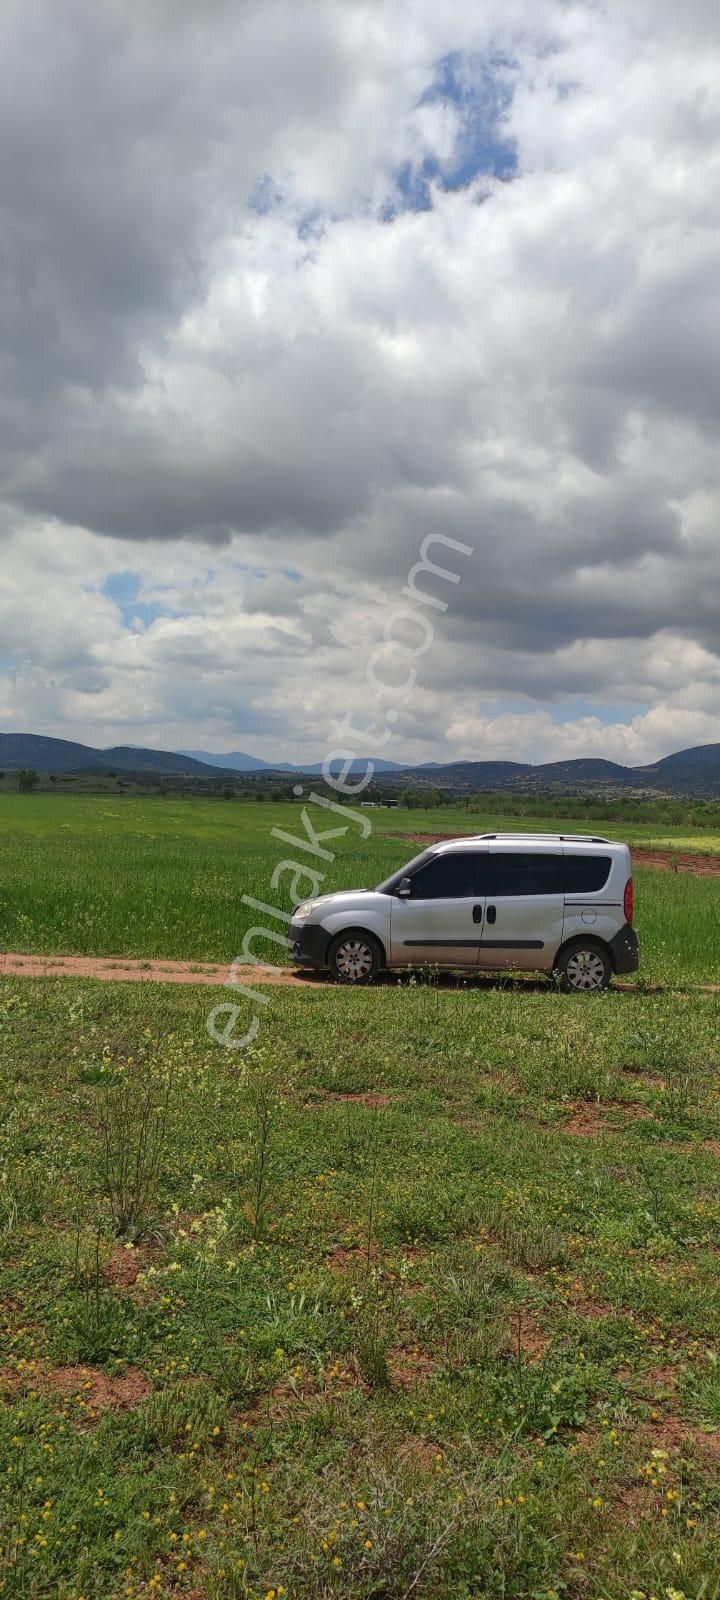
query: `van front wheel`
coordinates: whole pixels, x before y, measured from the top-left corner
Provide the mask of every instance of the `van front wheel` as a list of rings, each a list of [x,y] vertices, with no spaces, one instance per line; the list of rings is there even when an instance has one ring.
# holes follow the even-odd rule
[[[372,936],[358,930],[351,930],[339,935],[328,948],[327,965],[332,975],[341,983],[352,985],[361,985],[371,983],[382,966],[382,954],[379,944]]]
[[[560,985],[564,992],[574,993],[604,990],[609,986],[613,971],[612,963],[608,953],[601,944],[592,941],[578,940],[565,948],[558,961],[556,969],[560,980]]]

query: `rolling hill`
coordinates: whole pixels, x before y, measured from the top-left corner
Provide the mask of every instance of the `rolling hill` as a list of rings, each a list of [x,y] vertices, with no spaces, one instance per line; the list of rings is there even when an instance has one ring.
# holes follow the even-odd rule
[[[23,768],[33,768],[40,772],[68,773],[85,771],[106,772],[111,770],[129,773],[184,774],[217,778],[219,769],[211,769],[196,760],[179,754],[130,746],[98,749],[74,742],[39,735],[20,733],[0,734],[0,770],[17,770]]]
[[[625,791],[712,799],[720,797],[720,744],[708,744],[673,753],[648,766],[632,767],[593,757],[539,764],[505,761],[459,761],[447,764],[432,763],[415,767],[398,767],[383,759],[376,762],[377,777],[389,788],[437,786],[460,794],[484,790],[583,792],[605,795]],[[303,767],[283,763],[273,767],[257,758],[235,751],[225,758],[204,752],[173,752],[130,746],[97,749],[77,742],[24,733],[0,733],[0,772],[30,767],[42,773],[68,774],[79,773],[184,776],[216,782],[223,778],[235,782],[241,774],[252,783],[298,774],[315,778],[322,770],[320,762]],[[366,763],[357,761],[353,770],[364,773]],[[223,759],[236,765],[220,766]]]

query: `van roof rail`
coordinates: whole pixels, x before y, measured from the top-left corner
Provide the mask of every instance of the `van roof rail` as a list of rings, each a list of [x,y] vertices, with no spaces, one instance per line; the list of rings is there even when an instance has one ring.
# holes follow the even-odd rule
[[[603,836],[567,835],[561,835],[560,838],[563,842],[589,842],[595,844],[608,844],[612,841]]]
[[[476,839],[492,840],[503,839],[513,840],[518,839],[532,839],[555,840],[559,842],[578,842],[598,844],[611,844],[610,840],[603,836],[595,836],[576,834],[565,835],[534,832],[524,832],[520,830],[510,832],[489,832],[471,836]]]

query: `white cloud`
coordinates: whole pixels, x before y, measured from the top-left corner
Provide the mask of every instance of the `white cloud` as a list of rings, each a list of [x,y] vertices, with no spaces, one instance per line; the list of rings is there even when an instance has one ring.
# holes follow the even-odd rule
[[[60,30],[53,7],[40,0],[5,10],[9,92],[0,114],[7,165],[4,299],[7,388],[0,392],[6,508],[0,594],[0,662],[13,655],[16,675],[0,677],[3,722],[95,740],[249,748],[273,757],[321,754],[333,716],[374,711],[363,668],[426,533],[441,531],[474,547],[397,731],[392,753],[409,758],[596,754],[650,761],[675,745],[715,740],[720,637],[717,618],[720,383],[720,64],[712,6],[546,0],[542,4],[351,0],[302,8],[283,0],[245,7],[173,8],[174,51],[165,48],[170,8],[156,0],[135,16],[113,0],[72,10]],[[453,193],[442,183],[455,158],[504,138],[515,147],[518,173],[507,183],[485,171]],[[472,126],[478,103],[437,93],[448,57],[464,90],[495,75],[503,108],[499,128]],[[427,208],[410,210],[399,177],[432,162]],[[126,571],[138,574],[137,614],[118,608],[103,585]]]

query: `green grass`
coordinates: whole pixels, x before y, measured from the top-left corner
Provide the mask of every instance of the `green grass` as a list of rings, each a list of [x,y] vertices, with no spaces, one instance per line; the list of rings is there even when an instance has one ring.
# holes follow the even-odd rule
[[[0,1079],[6,1113],[0,1131],[0,1254],[3,1282],[0,1581],[11,1600],[112,1600],[150,1595],[259,1600],[273,1590],[291,1600],[625,1600],[632,1595],[717,1600],[719,1370],[718,999],[635,993],[573,998],[545,991],[448,991],[394,984],[370,992],[273,990],[255,1052],[240,1060],[209,1042],[205,1014],[216,997],[198,989],[1,980]]]
[[[322,890],[373,885],[418,851],[418,846],[395,834],[481,831],[522,825],[522,820],[443,809],[437,812],[367,811],[362,814],[373,830],[366,841],[356,820],[348,819],[346,837],[329,841],[334,861],[317,860],[273,838],[273,827],[302,838],[301,807],[288,804],[38,795],[0,797],[3,870],[0,882],[0,947],[14,951],[231,961],[240,951],[245,930],[267,919],[242,905],[243,893],[287,911],[293,906],[288,873],[274,890],[271,877],[283,858],[295,858],[323,871]],[[642,942],[642,980],[675,983],[718,981],[719,894],[716,881],[641,870],[637,875],[637,920]],[[340,817],[310,808],[315,828],[343,826]],[[268,940],[255,942],[255,951],[284,961],[284,949]],[[651,828],[635,828],[636,842],[659,843]],[[680,833],[676,845],[687,849],[690,838]],[[308,893],[314,885],[303,879],[298,892]],[[563,826],[554,818],[547,826],[556,832]],[[532,819],[532,828],[542,829],[542,819]]]

